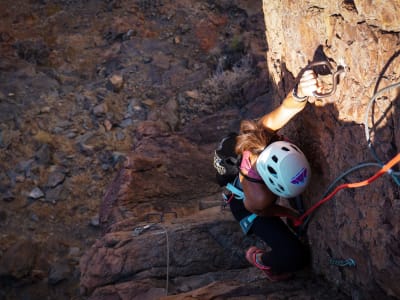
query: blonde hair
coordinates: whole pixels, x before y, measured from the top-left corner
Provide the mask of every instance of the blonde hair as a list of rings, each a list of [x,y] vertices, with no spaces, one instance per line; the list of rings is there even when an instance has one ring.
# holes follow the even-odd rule
[[[237,138],[235,150],[237,154],[242,154],[246,150],[256,155],[260,154],[276,135],[276,133],[272,131],[266,129],[260,122],[251,120],[245,120],[241,122],[240,128],[240,132]]]

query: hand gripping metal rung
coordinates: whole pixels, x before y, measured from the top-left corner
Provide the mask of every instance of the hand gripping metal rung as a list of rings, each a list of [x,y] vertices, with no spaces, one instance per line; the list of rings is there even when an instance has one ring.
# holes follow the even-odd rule
[[[314,92],[314,97],[319,98],[325,98],[330,96],[334,94],[336,91],[337,86],[339,79],[340,74],[344,72],[345,70],[344,66],[339,65],[336,72],[328,61],[318,61],[320,62],[315,62],[308,65],[306,69],[312,69],[315,67],[322,66],[326,66],[330,72],[332,76],[332,88],[330,91],[323,93]]]

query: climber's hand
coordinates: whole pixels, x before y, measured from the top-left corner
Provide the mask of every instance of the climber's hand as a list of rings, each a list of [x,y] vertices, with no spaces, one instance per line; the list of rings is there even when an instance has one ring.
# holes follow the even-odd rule
[[[303,74],[297,87],[297,96],[301,98],[302,97],[308,97],[307,101],[316,105],[317,106],[323,106],[330,103],[334,102],[334,97],[320,98],[315,97],[315,92],[319,94],[325,94],[330,91],[329,87],[324,85],[318,78],[314,71],[312,69],[308,69]]]
[[[313,70],[309,69],[305,71],[304,72],[297,86],[297,90],[296,94],[299,98],[308,97],[312,97],[317,90],[318,93],[320,88],[319,88],[317,79],[316,75]]]
[[[313,97],[309,97],[308,100],[309,103],[313,103],[316,106],[323,106],[327,104],[333,103],[335,100],[333,94],[332,96],[321,98]],[[317,93],[321,94],[325,94],[329,92],[330,92],[330,88],[322,84],[318,83]]]

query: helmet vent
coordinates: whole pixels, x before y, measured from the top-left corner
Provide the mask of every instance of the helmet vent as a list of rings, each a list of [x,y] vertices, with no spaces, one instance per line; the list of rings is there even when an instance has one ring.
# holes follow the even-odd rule
[[[281,147],[282,150],[288,152],[291,150],[286,147]]]
[[[275,185],[274,181],[270,178],[269,177],[269,182],[273,185]]]
[[[276,164],[278,161],[278,159],[276,155],[274,155],[273,154],[272,159]]]
[[[278,185],[279,189],[282,191],[286,190],[279,184]]]
[[[277,171],[276,173],[275,169],[270,166],[267,167],[269,172],[273,175],[276,176],[277,175]]]
[[[292,145],[291,146],[292,148],[298,152],[301,153],[301,152],[296,146]]]

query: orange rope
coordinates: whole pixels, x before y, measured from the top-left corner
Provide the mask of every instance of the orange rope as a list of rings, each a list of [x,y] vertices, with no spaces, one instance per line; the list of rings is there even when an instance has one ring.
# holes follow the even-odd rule
[[[319,201],[310,208],[302,215],[294,221],[294,226],[299,226],[303,223],[305,218],[309,215],[321,205],[329,200],[338,192],[343,189],[348,188],[356,188],[365,186],[369,184],[378,178],[385,173],[386,173],[396,164],[400,162],[400,153],[399,153],[379,170],[379,171],[369,178],[363,181],[352,183],[343,184],[335,188],[333,192],[332,192],[324,198]]]

